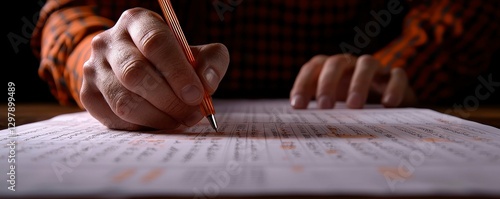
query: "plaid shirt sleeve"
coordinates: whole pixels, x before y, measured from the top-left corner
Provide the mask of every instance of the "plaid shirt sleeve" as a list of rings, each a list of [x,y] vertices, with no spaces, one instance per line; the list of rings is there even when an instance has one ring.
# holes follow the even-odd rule
[[[93,37],[97,34],[113,26],[116,20],[126,8],[130,8],[136,6],[146,6],[154,1],[149,1],[141,4],[136,1],[137,4],[128,3],[127,1],[121,1],[77,0],[73,1],[69,0],[48,0],[40,12],[40,16],[37,24],[32,36],[31,44],[35,55],[40,59],[39,76],[48,83],[52,93],[59,102],[64,105],[76,104],[83,109],[79,99],[79,94],[83,78],[83,64],[90,56],[90,44]]]
[[[495,52],[500,47],[499,26],[500,15],[498,11],[500,1],[491,1],[487,0],[479,1],[455,0],[432,0],[419,2],[415,1],[405,18],[402,34],[391,43],[375,54],[384,66],[405,68],[409,76],[411,85],[421,101],[431,103],[439,103],[439,101],[448,99],[470,84],[477,80],[478,75],[489,67]]]
[[[317,54],[333,54],[342,53],[339,43],[353,40],[354,32],[352,27],[362,27],[373,19],[369,12],[387,8],[389,0],[370,1],[356,0],[322,1],[315,0],[307,1],[272,0],[268,1],[240,1],[240,5],[230,5],[225,1],[172,1],[178,11],[178,16],[188,40],[193,45],[214,42],[224,43],[230,51],[231,61],[227,72],[214,97],[288,97],[288,93],[301,66],[313,56]],[[374,54],[384,66],[405,68],[410,78],[410,85],[414,88],[421,102],[434,102],[451,97],[460,88],[460,83],[469,83],[489,66],[494,51],[500,48],[498,35],[499,1],[471,1],[461,0],[453,1],[447,0],[425,1],[413,0],[408,3],[407,12],[401,14],[403,23],[399,25],[403,32],[395,34],[391,31],[386,31],[375,39],[393,37],[386,42],[375,41],[361,53]],[[82,65],[90,55],[90,42],[93,36],[113,26],[123,11],[133,7],[143,7],[160,12],[157,0],[128,1],[70,0],[48,0],[40,13],[40,17],[32,37],[33,52],[40,58],[39,76],[49,84],[52,94],[63,104],[80,104],[79,93],[82,81]],[[221,13],[213,2],[225,3],[232,8]]]

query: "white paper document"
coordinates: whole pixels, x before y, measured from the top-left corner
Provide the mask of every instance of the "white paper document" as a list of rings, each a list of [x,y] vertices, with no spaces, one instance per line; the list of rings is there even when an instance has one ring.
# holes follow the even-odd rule
[[[14,133],[8,129],[1,130],[0,175],[0,197],[11,196],[184,196],[203,198],[237,195],[367,195],[500,195],[500,129],[461,119],[426,109],[408,108],[386,109],[373,107],[360,110],[342,109],[320,110],[313,107],[306,110],[294,110],[290,108],[287,100],[215,100],[216,117],[219,124],[219,133],[215,132],[204,118],[199,124],[182,130],[133,132],[109,130],[85,112],[61,115],[49,120],[18,126]]]

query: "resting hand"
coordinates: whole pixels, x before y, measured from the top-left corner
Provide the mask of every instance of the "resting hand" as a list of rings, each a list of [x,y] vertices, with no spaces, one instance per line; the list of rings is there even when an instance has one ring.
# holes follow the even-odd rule
[[[202,119],[199,107],[205,90],[212,93],[216,90],[220,81],[225,74],[229,61],[229,55],[225,46],[221,44],[212,44],[190,47],[197,61],[197,66],[195,70],[189,63],[174,35],[159,14],[139,7],[124,12],[115,25],[111,28],[95,36],[92,41],[91,55],[84,65],[84,77],[80,94],[82,104],[89,113],[106,126],[113,129],[135,130],[144,129],[175,129],[181,125],[192,126]]]
[[[348,108],[362,108],[366,102],[380,103],[387,107],[409,106],[416,104],[416,98],[411,88],[409,87],[407,75],[403,69],[399,68],[388,69],[381,67],[379,62],[370,55],[364,55],[357,57],[347,54],[339,54],[331,56],[319,55],[313,58],[302,67],[296,79],[293,87],[290,93],[290,101],[293,108],[300,109],[306,109],[311,99],[316,99],[319,108],[326,109],[333,108],[336,101],[345,101]]]

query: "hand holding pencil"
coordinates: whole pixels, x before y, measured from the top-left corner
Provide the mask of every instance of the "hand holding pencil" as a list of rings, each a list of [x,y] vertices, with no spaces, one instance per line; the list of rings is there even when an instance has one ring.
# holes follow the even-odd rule
[[[93,35],[90,57],[84,65],[84,78],[80,97],[82,104],[88,112],[106,126],[113,129],[134,130],[157,129],[175,129],[181,126],[191,126],[199,122],[205,116],[214,115],[213,107],[207,106],[211,95],[217,88],[227,69],[229,62],[229,56],[228,51],[224,45],[215,43],[197,46],[182,46],[176,37],[176,33],[170,27],[157,13],[143,8],[134,8],[125,11],[113,27],[105,31]],[[186,54],[185,49],[192,51],[192,59]],[[192,66],[191,59],[196,60]],[[209,107],[201,110],[200,107]]]

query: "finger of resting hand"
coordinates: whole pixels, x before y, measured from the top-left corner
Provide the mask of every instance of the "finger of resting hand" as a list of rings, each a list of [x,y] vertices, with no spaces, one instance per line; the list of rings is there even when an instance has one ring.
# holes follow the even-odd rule
[[[168,83],[176,95],[185,103],[189,105],[196,105],[200,104],[203,97],[204,88],[193,67],[188,61],[179,43],[167,25],[157,13],[138,8],[127,10],[124,14],[124,19],[135,19],[123,23],[130,35],[133,41],[139,50],[156,68]]]
[[[361,55],[357,60],[352,79],[350,85],[348,95],[346,102],[349,108],[362,108],[366,101],[371,84],[376,73],[380,66],[379,62],[369,55]]]
[[[387,107],[395,107],[400,106],[405,94],[408,87],[408,80],[407,76],[405,72],[402,68],[393,68],[391,71],[391,76],[385,91],[384,92],[382,100],[382,104]]]
[[[314,96],[317,84],[317,80],[327,56],[323,55],[317,55],[305,64],[301,68],[297,76],[292,89],[290,93],[291,107],[298,109],[303,109],[307,107],[312,97]]]
[[[333,108],[335,104],[336,98],[335,94],[339,85],[340,80],[346,69],[353,66],[355,62],[355,58],[353,56],[346,54],[340,54],[328,57],[324,63],[324,65],[319,76],[317,89],[316,94],[316,99],[319,107],[324,109]]]

